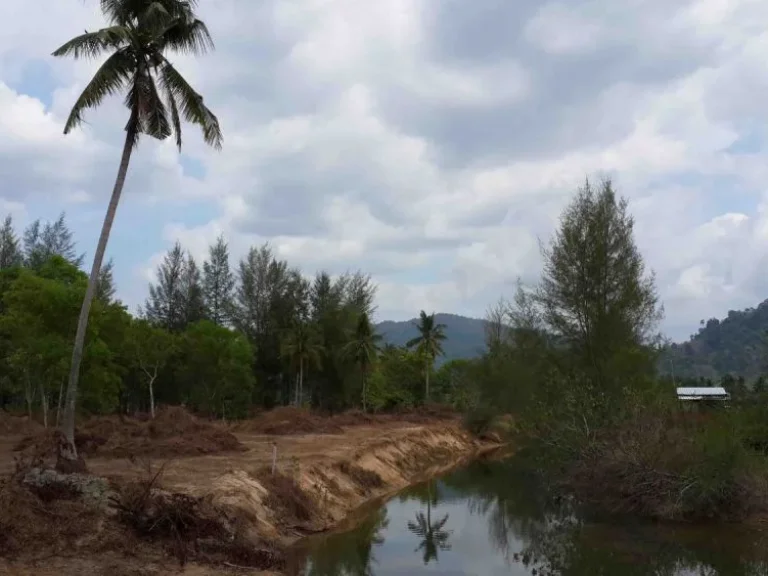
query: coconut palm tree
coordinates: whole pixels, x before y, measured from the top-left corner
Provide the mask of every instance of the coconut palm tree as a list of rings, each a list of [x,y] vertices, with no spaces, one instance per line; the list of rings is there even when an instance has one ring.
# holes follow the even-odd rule
[[[359,366],[361,373],[362,395],[362,405],[364,412],[366,409],[366,394],[367,372],[377,357],[379,350],[379,344],[383,337],[376,332],[370,321],[368,314],[364,312],[359,315],[355,330],[351,341],[346,344],[345,350],[354,360]]]
[[[53,52],[53,56],[70,56],[76,59],[95,58],[109,54],[75,103],[63,128],[66,135],[82,123],[85,110],[99,106],[107,96],[125,92],[125,103],[128,113],[123,150],[116,179],[94,256],[88,285],[79,316],[68,382],[63,423],[63,431],[67,441],[62,447],[61,456],[69,461],[77,459],[74,437],[74,422],[79,373],[91,304],[97,287],[101,266],[132,153],[143,133],[163,141],[174,134],[177,146],[181,149],[181,118],[201,127],[205,142],[217,149],[221,149],[222,135],[217,117],[204,105],[202,96],[192,88],[167,57],[170,52],[201,54],[214,47],[205,23],[195,17],[196,0],[101,0],[101,9],[109,25],[105,28],[77,36]]]
[[[424,360],[425,364],[425,402],[429,402],[429,378],[436,358],[443,354],[442,342],[447,338],[444,332],[446,326],[440,323],[436,323],[435,313],[428,315],[422,310],[418,321],[413,323],[419,332],[418,336],[408,341],[406,345],[409,349],[415,347]]]
[[[295,402],[298,407],[303,397],[303,387],[305,374],[305,366],[307,370],[310,364],[320,368],[323,348],[319,341],[317,334],[312,325],[305,320],[297,320],[287,332],[281,346],[281,354],[297,364],[298,370],[295,391]]]

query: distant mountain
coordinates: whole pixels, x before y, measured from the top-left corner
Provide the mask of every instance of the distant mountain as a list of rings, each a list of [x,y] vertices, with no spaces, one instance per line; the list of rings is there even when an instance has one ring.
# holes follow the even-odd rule
[[[727,373],[751,379],[765,373],[768,366],[768,299],[756,307],[740,311],[729,311],[727,317],[721,320],[713,318],[706,322],[702,320],[698,332],[687,342],[672,345],[660,359],[659,369],[663,372],[680,378],[685,377],[718,379]]]
[[[741,375],[750,380],[762,374],[768,374],[768,299],[756,307],[740,311],[729,311],[727,317],[721,320],[714,318],[702,322],[697,333],[686,342],[673,344],[660,356],[659,371],[665,374],[673,374],[677,378],[706,378],[717,380],[726,374]],[[436,321],[446,325],[445,356],[437,360],[437,365],[458,358],[474,358],[481,355],[485,347],[485,320],[438,312]],[[377,330],[383,337],[384,342],[401,346],[417,335],[414,319],[406,321],[385,321],[377,324]]]
[[[437,360],[438,365],[457,358],[473,358],[481,355],[485,347],[485,320],[472,318],[451,314],[437,313],[435,317],[437,322],[446,325],[445,332],[447,338],[443,345],[445,355]],[[417,318],[407,321],[385,321],[377,324],[377,330],[383,337],[384,342],[400,346],[404,345],[418,334],[415,325]]]

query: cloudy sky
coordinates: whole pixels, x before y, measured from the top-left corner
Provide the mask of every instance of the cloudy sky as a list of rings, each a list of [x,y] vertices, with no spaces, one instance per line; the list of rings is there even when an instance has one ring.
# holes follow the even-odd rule
[[[180,56],[173,60],[220,117],[226,139],[222,152],[206,149],[198,134],[189,127],[182,156],[169,142],[144,141],[133,160],[108,251],[114,257],[120,297],[132,307],[142,302],[155,264],[177,238],[202,260],[211,239],[224,232],[237,258],[251,245],[270,241],[280,255],[305,271],[361,269],[371,273],[379,285],[379,319],[407,319],[423,309],[482,316],[489,303],[510,292],[516,278],[534,281],[540,267],[538,240],[549,238],[561,209],[587,175],[611,175],[635,214],[638,244],[656,275],[666,309],[665,333],[684,339],[701,320],[768,299],[768,129],[768,4],[763,0],[571,0],[562,3],[500,0],[201,0],[199,11],[217,41],[217,51],[197,60]],[[65,209],[83,251],[93,248],[117,167],[126,115],[119,98],[89,116],[86,127],[66,137],[61,134],[67,111],[98,64],[52,59],[50,52],[72,36],[102,24],[97,0],[31,0],[28,4],[0,3],[0,211],[12,213],[20,226],[34,218],[50,219]]]

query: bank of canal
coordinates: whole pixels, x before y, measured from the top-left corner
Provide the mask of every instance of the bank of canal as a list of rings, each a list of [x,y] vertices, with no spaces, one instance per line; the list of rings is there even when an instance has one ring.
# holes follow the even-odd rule
[[[518,456],[498,460],[483,459],[434,480],[409,488],[382,505],[367,510],[353,529],[305,539],[294,549],[289,573],[310,576],[416,576],[429,573],[450,576],[521,576],[526,575],[615,576],[747,576],[768,575],[768,536],[758,529],[732,525],[702,526],[670,525],[609,521],[585,517],[568,502],[551,498]]]

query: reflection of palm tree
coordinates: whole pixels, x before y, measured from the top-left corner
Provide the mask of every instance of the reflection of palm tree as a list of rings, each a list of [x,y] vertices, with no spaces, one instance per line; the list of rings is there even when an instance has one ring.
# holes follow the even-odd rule
[[[432,560],[438,561],[438,551],[447,551],[451,549],[451,545],[447,543],[452,531],[443,529],[448,519],[449,515],[447,514],[441,519],[433,523],[431,516],[432,497],[431,494],[431,483],[427,483],[427,488],[428,494],[426,515],[422,512],[416,513],[416,522],[410,521],[407,524],[407,529],[422,540],[415,551],[423,550],[423,555],[424,565],[428,564]]]

